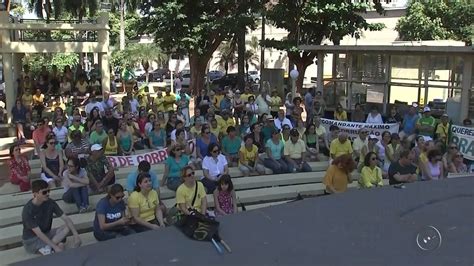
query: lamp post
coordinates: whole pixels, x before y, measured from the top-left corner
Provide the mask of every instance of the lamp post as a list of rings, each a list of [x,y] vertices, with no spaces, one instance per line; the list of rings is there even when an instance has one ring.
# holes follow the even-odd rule
[[[296,93],[296,81],[299,75],[299,73],[297,69],[295,67],[294,69],[290,71],[290,76],[292,80],[292,100],[295,97]]]

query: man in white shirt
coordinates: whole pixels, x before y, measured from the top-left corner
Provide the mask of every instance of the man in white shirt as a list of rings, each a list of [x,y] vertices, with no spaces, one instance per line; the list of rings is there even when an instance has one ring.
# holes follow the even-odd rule
[[[96,106],[99,110],[99,112],[101,116],[104,114],[104,108],[102,104],[103,103],[97,102],[95,92],[94,92],[89,95],[89,102],[85,107],[85,111],[88,117],[90,113]]]
[[[265,92],[267,91],[262,91],[262,92],[256,99],[256,103],[258,107],[258,114],[261,115],[265,114],[269,114],[270,110],[269,109],[269,104],[267,103],[271,102],[271,97]]]
[[[277,119],[274,120],[275,127],[280,130],[282,130],[282,126],[284,125],[288,125],[291,130],[293,127],[289,119],[285,117],[285,114],[284,110],[280,109],[278,112],[278,116]]]
[[[368,138],[369,130],[366,128],[361,128],[359,131],[359,136],[353,140],[353,155],[355,159],[359,159],[364,160],[364,158],[360,158],[362,148],[365,146],[366,148],[368,145]]]

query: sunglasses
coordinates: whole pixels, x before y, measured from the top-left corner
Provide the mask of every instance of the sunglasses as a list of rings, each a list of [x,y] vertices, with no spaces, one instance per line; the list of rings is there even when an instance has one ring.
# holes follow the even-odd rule
[[[186,173],[186,177],[190,177],[194,176],[195,172],[194,171],[187,174]]]
[[[124,195],[119,195],[121,196],[113,196],[116,200],[120,200],[124,198]]]
[[[47,143],[51,145],[55,145],[59,142],[49,142]]]
[[[213,150],[212,153],[218,153],[219,152],[218,148],[217,150]]]
[[[46,195],[50,193],[50,190],[48,189],[46,190],[41,191],[42,196],[43,195]]]
[[[376,157],[371,158],[372,161],[377,161],[379,159]]]
[[[457,146],[450,146],[449,149],[457,149]]]

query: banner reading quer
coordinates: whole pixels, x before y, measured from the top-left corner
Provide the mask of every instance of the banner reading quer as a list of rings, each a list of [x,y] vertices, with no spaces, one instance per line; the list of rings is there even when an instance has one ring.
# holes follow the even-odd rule
[[[142,154],[133,155],[125,156],[106,156],[111,165],[116,168],[120,168],[134,166],[138,166],[139,162],[144,160],[148,161],[151,165],[160,163],[164,161],[168,157],[168,153],[167,148],[158,150]],[[192,155],[195,155],[195,139],[187,141],[190,146]]]
[[[463,155],[463,157],[469,160],[474,160],[474,128],[469,128],[460,126],[452,125],[451,128],[451,141],[457,145],[459,149],[459,150]]]
[[[331,125],[335,125],[339,127],[341,132],[346,132],[351,140],[355,139],[358,135],[360,128],[367,128],[371,134],[375,135],[380,139],[383,132],[388,131],[391,133],[399,133],[399,124],[375,124],[363,123],[344,121],[340,121],[328,119],[321,118],[321,123],[328,133]]]

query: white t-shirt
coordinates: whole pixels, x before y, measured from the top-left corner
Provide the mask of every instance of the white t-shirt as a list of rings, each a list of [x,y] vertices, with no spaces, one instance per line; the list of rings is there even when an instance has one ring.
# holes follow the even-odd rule
[[[103,105],[99,102],[90,102],[86,105],[85,110],[86,114],[89,115],[93,108],[97,107],[99,109],[99,113],[104,112],[104,110]]]
[[[366,120],[366,123],[377,124],[383,124],[383,120],[381,114],[378,114],[374,117],[369,113]]]
[[[285,118],[284,117],[283,121],[280,121],[279,118],[277,118],[274,120],[274,124],[277,129],[281,130],[283,125],[287,125],[292,129],[293,127],[289,119]]]
[[[133,99],[129,101],[132,114],[133,113],[138,114],[138,112],[139,102],[135,99]]]
[[[62,184],[65,192],[67,192],[69,189],[69,182],[73,182],[71,180],[66,177],[69,173],[69,169],[66,169],[63,173],[63,179]],[[86,170],[82,168],[80,168],[79,172],[76,176],[80,178],[88,178]],[[75,182],[77,182],[76,180]]]
[[[65,143],[67,141],[68,135],[68,129],[64,126],[60,127],[62,128],[55,127],[53,128],[53,132],[56,136],[56,141],[60,142],[61,143]]]
[[[202,169],[208,170],[210,179],[216,181],[218,176],[223,174],[225,166],[229,164],[228,163],[224,155],[220,154],[219,154],[217,158],[217,162],[212,156],[206,156],[203,160],[202,165]]]
[[[175,129],[171,132],[170,137],[170,138],[172,141],[176,141],[176,129]],[[188,134],[186,130],[184,131],[185,135],[185,140],[188,140]],[[145,128],[146,130],[146,125]]]
[[[267,101],[269,101],[268,96],[269,98],[268,94],[265,100],[262,96],[263,95],[259,95],[256,99],[256,103],[258,107],[258,114],[265,114],[263,113],[269,114],[269,107]]]

